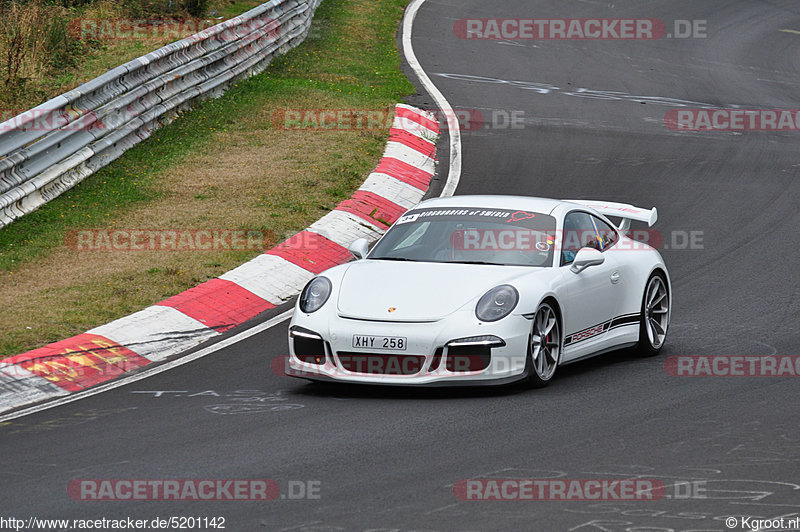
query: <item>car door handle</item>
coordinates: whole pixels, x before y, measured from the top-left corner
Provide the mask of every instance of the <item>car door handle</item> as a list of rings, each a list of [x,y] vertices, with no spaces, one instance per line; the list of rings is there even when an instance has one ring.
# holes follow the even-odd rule
[[[612,284],[616,284],[620,281],[621,277],[619,273],[615,271],[610,277],[611,282]]]

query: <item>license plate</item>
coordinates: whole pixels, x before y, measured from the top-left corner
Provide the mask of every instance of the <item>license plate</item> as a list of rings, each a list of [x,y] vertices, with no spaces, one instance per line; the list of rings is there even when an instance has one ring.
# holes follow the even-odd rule
[[[371,349],[378,349],[398,351],[405,351],[407,346],[407,338],[403,337],[391,337],[364,335],[353,335],[352,343],[352,347],[356,348]]]

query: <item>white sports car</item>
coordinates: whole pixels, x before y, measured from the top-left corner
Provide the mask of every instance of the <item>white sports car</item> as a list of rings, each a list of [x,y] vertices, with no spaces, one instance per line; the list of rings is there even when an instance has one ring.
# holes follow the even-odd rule
[[[654,225],[658,212],[619,203],[585,200],[569,201],[513,196],[458,196],[425,201],[401,216],[369,252],[366,239],[356,240],[349,249],[358,260],[331,268],[309,282],[300,295],[289,329],[289,375],[315,380],[401,385],[443,385],[500,384],[526,379],[535,387],[550,382],[558,366],[612,350],[634,346],[643,355],[655,355],[664,344],[670,318],[671,286],[664,260],[653,247],[627,236],[631,219]],[[621,219],[617,226],[607,216]]]

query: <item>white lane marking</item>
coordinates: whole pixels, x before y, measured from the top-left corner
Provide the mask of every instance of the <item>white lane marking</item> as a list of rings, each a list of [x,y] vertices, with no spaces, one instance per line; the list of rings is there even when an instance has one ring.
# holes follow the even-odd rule
[[[45,410],[120,387],[158,374],[201,358],[248,338],[263,331],[271,328],[285,321],[291,317],[293,308],[276,316],[267,321],[212,345],[180,358],[126,377],[58,399],[5,415],[0,417],[0,422],[4,422]],[[264,364],[268,364],[267,359]]]
[[[625,101],[679,107],[696,107],[706,109],[737,109],[742,107],[741,105],[731,104],[720,106],[708,103],[661,96],[636,95],[618,91],[597,90],[588,88],[563,89],[552,84],[521,80],[511,80],[455,73],[438,72],[433,75],[445,78],[473,83],[486,83],[508,85],[523,90],[529,90],[541,94],[557,94],[576,97],[606,100]]]
[[[404,54],[409,65],[425,88],[435,101],[437,105],[446,117],[450,141],[449,171],[447,180],[440,197],[453,196],[459,183],[461,172],[461,140],[459,126],[455,113],[446,98],[436,87],[421,66],[414,52],[411,39],[414,20],[418,11],[426,0],[413,0],[407,9],[403,22],[403,34],[402,38]]]

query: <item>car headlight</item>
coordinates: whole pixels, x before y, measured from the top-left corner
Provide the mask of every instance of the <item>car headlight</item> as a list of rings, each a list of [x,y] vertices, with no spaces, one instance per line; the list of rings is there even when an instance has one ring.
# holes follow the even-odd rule
[[[322,307],[328,299],[332,290],[332,285],[330,280],[322,275],[313,279],[306,285],[301,294],[299,301],[299,306],[300,310],[306,313],[312,313]]]
[[[487,322],[492,322],[500,320],[512,312],[518,302],[519,298],[517,290],[511,285],[500,285],[490,290],[480,298],[476,307],[476,315],[479,320]]]

